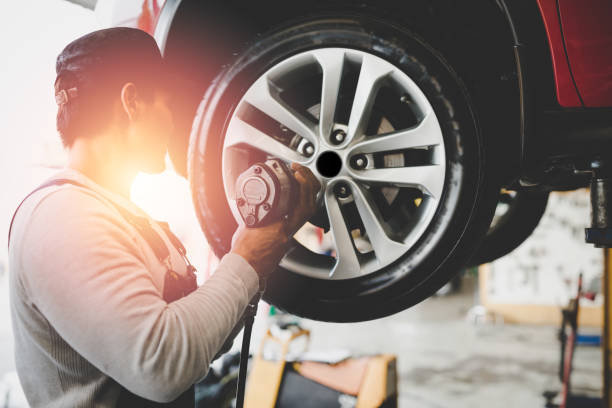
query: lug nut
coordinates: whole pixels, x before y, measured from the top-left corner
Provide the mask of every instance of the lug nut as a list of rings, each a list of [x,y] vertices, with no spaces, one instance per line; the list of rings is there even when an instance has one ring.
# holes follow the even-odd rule
[[[303,148],[303,153],[308,157],[312,156],[314,153],[314,145],[311,143],[306,143]]]
[[[345,139],[346,137],[346,133],[345,131],[341,129],[337,129],[332,133],[331,140],[332,143],[337,145],[342,143]]]
[[[334,191],[336,195],[340,198],[347,198],[350,194],[350,190],[348,186],[343,183],[339,183],[334,187]]]
[[[260,174],[262,170],[261,167],[255,167],[254,169],[254,173],[256,174]]]
[[[360,154],[355,156],[351,159],[351,163],[354,168],[359,170],[363,169],[367,166],[368,162],[367,157],[364,155]]]
[[[263,210],[268,211],[269,211],[271,207],[270,204],[266,203],[265,202],[262,206]]]
[[[238,206],[243,206],[245,204],[245,200],[242,198],[238,198],[236,202]]]

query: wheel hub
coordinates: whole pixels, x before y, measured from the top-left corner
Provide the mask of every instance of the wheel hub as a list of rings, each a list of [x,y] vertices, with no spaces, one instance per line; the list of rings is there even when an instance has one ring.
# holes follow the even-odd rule
[[[323,177],[328,178],[332,178],[338,175],[342,167],[342,161],[340,157],[336,152],[332,151],[326,151],[319,155],[316,164],[316,169]]]

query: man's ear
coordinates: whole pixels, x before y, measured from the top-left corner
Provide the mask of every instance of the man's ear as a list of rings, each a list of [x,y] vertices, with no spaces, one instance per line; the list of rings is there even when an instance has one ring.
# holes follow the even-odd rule
[[[127,115],[130,121],[135,120],[138,115],[137,110],[137,91],[136,86],[131,82],[127,82],[129,83],[124,84],[121,91],[121,101],[122,107],[124,111]]]

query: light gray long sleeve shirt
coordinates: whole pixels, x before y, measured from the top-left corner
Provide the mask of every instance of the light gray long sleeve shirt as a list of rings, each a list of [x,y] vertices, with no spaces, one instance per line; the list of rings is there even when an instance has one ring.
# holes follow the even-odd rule
[[[147,216],[128,200],[104,189],[75,170],[66,169],[53,178],[71,178],[92,188],[94,192],[72,185],[54,186],[38,191],[24,202],[14,221],[9,250],[11,311],[14,330],[16,368],[31,407],[114,407],[122,387],[141,397],[160,402],[172,401],[207,373],[210,362],[240,318],[246,306],[258,289],[258,278],[253,268],[239,255],[226,254],[211,278],[190,295],[169,304],[162,297],[166,266],[159,261],[147,243],[107,200],[112,200],[138,215]],[[170,264],[178,274],[186,274],[186,264],[160,227],[153,225],[171,252]]]

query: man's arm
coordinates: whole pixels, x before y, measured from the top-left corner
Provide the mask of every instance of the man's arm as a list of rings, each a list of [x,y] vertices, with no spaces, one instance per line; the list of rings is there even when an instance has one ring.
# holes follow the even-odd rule
[[[163,402],[172,400],[205,375],[212,359],[241,316],[245,306],[258,289],[258,277],[253,268],[239,255],[229,254],[224,257],[212,278],[190,295],[170,304],[164,301],[143,261],[140,251],[120,218],[96,198],[73,188],[65,188],[51,194],[44,199],[33,213],[24,233],[22,260],[25,286],[33,302],[63,339],[92,364],[133,393],[148,399]]]

